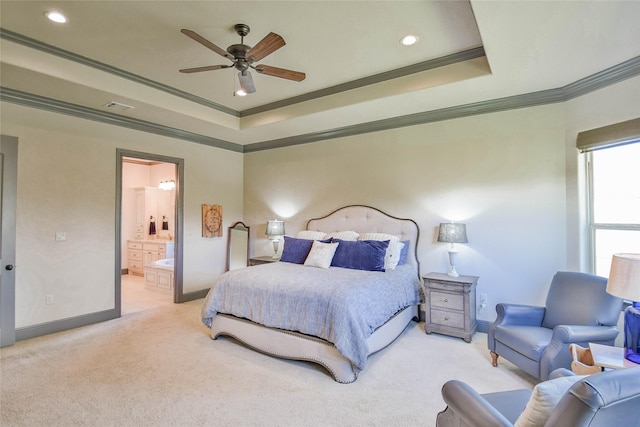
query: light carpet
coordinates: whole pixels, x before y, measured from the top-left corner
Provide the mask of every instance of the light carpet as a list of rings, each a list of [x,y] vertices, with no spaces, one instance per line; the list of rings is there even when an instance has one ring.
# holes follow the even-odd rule
[[[20,426],[434,426],[437,413],[445,407],[440,394],[441,387],[449,378],[465,381],[481,393],[519,388],[530,388],[536,383],[534,379],[503,360],[498,368],[492,368],[486,344],[487,334],[477,333],[469,345],[460,339],[435,334],[425,335],[423,323],[412,322],[402,335],[389,347],[369,357],[367,367],[353,384],[337,384],[323,368],[310,363],[282,360],[253,351],[228,338],[211,339],[199,317],[202,299],[125,315],[119,319],[20,342],[1,351],[1,426]]]

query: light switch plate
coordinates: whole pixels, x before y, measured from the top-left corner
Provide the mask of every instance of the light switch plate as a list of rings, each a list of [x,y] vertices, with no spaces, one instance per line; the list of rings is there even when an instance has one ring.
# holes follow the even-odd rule
[[[55,235],[55,240],[58,241],[65,241],[67,240],[67,236],[66,232],[56,232]]]

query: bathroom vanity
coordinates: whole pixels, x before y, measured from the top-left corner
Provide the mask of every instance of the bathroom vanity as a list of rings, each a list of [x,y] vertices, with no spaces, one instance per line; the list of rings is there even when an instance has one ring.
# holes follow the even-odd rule
[[[144,273],[144,265],[154,262],[161,259],[174,258],[174,241],[152,240],[128,240],[128,270],[130,274],[143,275]]]

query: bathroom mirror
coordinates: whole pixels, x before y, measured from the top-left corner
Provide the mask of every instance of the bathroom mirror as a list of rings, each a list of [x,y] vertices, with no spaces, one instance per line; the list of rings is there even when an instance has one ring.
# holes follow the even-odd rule
[[[228,235],[227,256],[226,271],[247,267],[249,258],[249,227],[241,221],[238,221],[228,228]]]

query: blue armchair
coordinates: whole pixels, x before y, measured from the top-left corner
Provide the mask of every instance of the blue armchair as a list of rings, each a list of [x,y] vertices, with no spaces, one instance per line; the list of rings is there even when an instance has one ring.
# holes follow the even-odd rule
[[[501,303],[496,306],[497,318],[488,331],[488,344],[494,368],[498,365],[498,357],[502,356],[531,375],[541,380],[546,380],[551,372],[558,368],[570,368],[572,356],[568,346],[572,343],[585,347],[591,342],[608,345],[613,345],[618,333],[616,327],[622,310],[622,300],[606,293],[607,278],[576,272],[557,272],[553,278],[547,296],[545,307]]]

